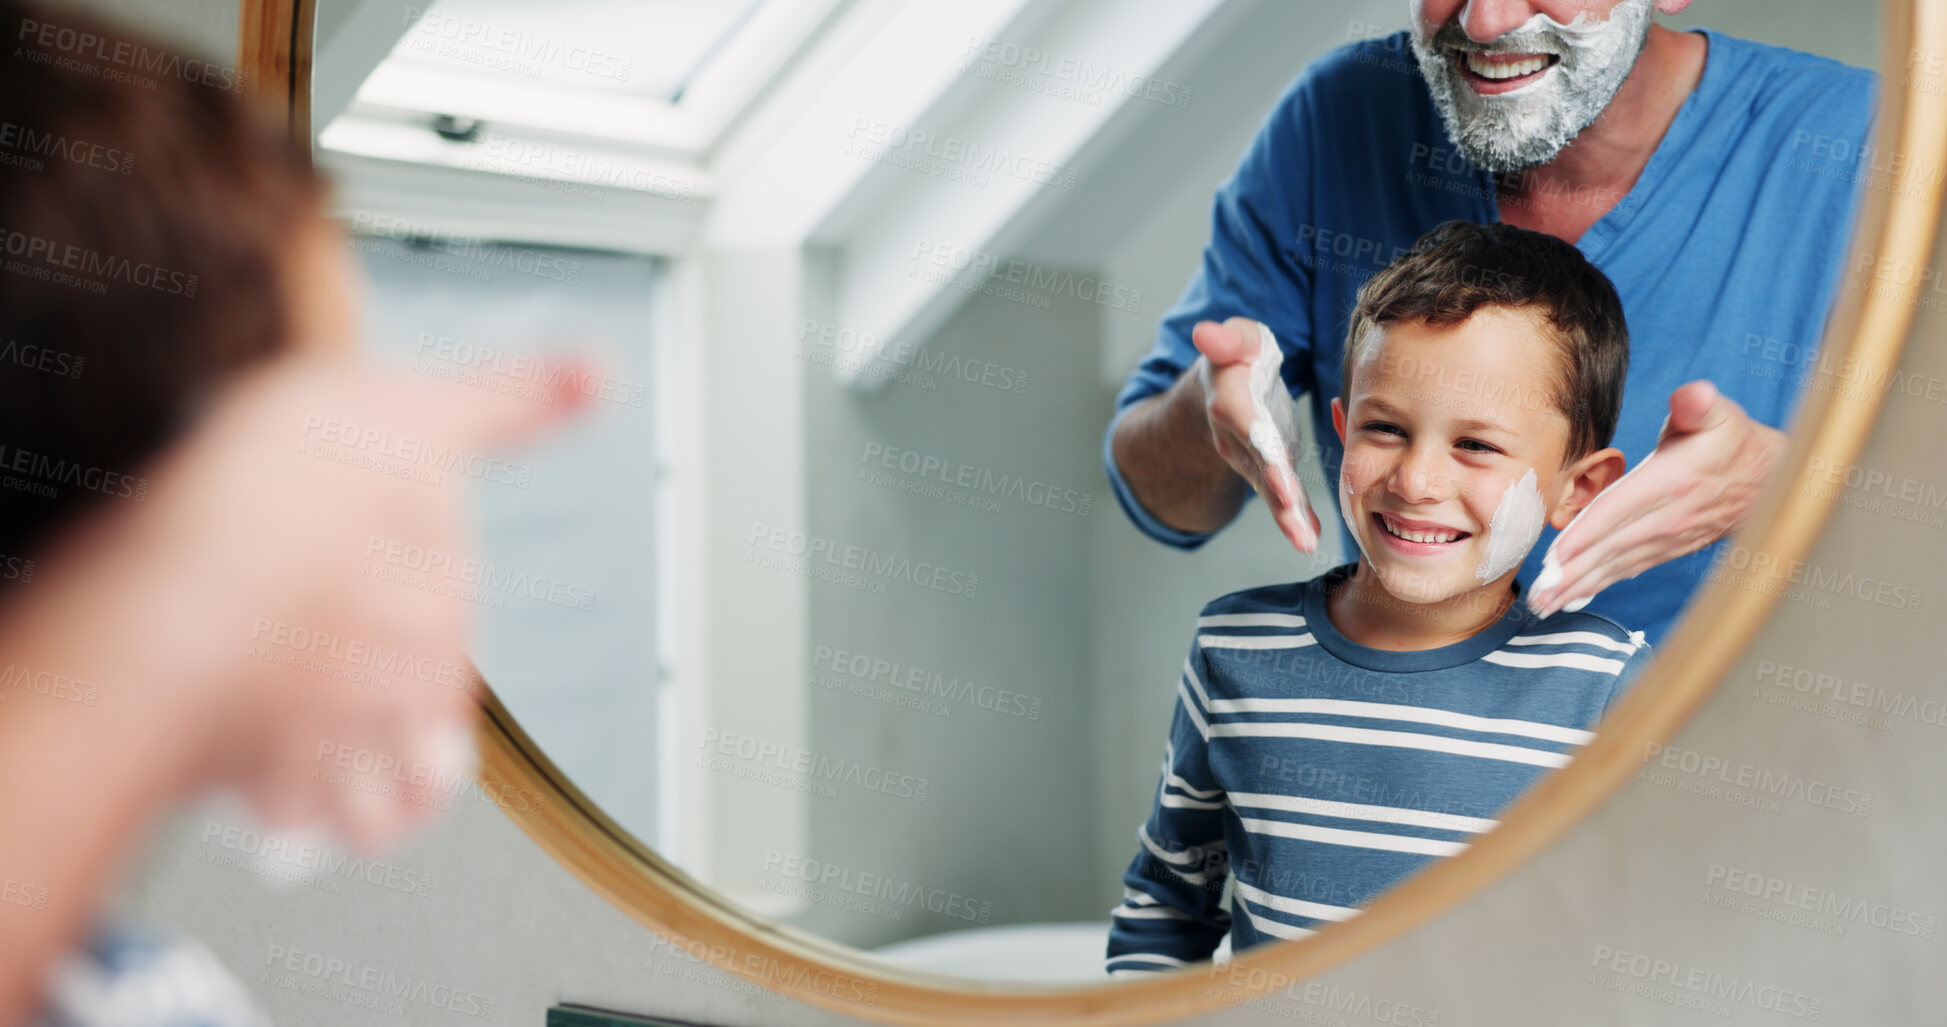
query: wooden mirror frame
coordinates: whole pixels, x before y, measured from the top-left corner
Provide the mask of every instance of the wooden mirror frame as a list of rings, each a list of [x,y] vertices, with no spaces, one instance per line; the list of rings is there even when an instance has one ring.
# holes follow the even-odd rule
[[[537,844],[594,891],[646,926],[705,959],[801,1002],[897,1024],[1144,1024],[1192,1016],[1252,997],[1252,991],[1222,986],[1208,964],[1146,979],[1054,988],[993,984],[912,972],[871,960],[856,950],[760,918],[731,904],[634,839],[566,778],[487,689],[478,736],[483,787],[541,796],[532,809],[508,813]],[[1311,977],[1382,945],[1497,882],[1579,823],[1638,770],[1648,746],[1670,737],[1746,650],[1776,604],[1776,594],[1718,580],[1704,585],[1655,660],[1568,767],[1550,775],[1506,812],[1497,828],[1372,902],[1363,915],[1328,926],[1312,937],[1251,948],[1226,964],[1220,979],[1261,971],[1280,985]],[[1787,485],[1806,479],[1811,467],[1849,466],[1857,456],[1880,408],[1869,382],[1855,390],[1806,384],[1785,454],[1735,543],[1776,556],[1769,584],[1787,585],[1782,569],[1807,556],[1835,502]],[[1905,157],[1908,169],[1947,166],[1947,97],[1898,80],[1911,53],[1947,54],[1947,0],[1888,0],[1874,146]],[[309,147],[309,98],[315,0],[241,0],[238,61],[259,94]],[[1899,189],[1868,189],[1850,252],[1927,267],[1940,219],[1943,184],[1902,175]],[[1868,290],[1846,290],[1834,301],[1821,352],[1843,351],[1845,374],[1820,376],[1826,386],[1896,366],[1916,312],[1912,305]]]

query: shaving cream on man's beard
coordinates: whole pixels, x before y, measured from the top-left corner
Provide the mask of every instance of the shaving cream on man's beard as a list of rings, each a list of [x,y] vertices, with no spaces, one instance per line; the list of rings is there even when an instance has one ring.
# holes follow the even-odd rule
[[[1596,23],[1585,9],[1567,26],[1540,12],[1519,27],[1488,43],[1474,43],[1463,29],[1471,9],[1471,0],[1458,17],[1435,29],[1416,23],[1411,33],[1411,44],[1434,102],[1456,147],[1469,162],[1493,172],[1517,171],[1549,162],[1604,111],[1629,75],[1648,38],[1654,12],[1654,0],[1622,0],[1604,21]],[[1467,84],[1451,57],[1455,49],[1492,53],[1534,53],[1555,55],[1559,60],[1532,83],[1502,94],[1480,95]]]
[[[1483,540],[1484,552],[1475,576],[1483,583],[1490,582],[1520,565],[1538,539],[1545,522],[1545,505],[1537,487],[1537,475],[1532,467],[1516,482],[1512,483],[1504,490]]]

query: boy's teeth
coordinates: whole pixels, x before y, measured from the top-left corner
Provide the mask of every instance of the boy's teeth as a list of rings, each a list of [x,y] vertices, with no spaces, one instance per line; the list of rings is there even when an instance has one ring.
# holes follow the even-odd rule
[[[1412,541],[1426,543],[1445,543],[1457,540],[1464,533],[1453,531],[1422,531],[1405,529],[1396,525],[1388,518],[1382,516],[1381,521],[1388,532],[1402,538]]]
[[[1516,62],[1496,63],[1485,60],[1481,55],[1469,52],[1465,56],[1469,69],[1479,76],[1492,80],[1503,80],[1516,78],[1535,73],[1548,66],[1549,60],[1544,56],[1536,56]]]

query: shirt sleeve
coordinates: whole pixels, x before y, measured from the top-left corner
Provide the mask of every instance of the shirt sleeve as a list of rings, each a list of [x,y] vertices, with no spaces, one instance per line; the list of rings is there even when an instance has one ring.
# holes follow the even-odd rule
[[[1617,676],[1617,680],[1602,713],[1604,718],[1615,705],[1630,690],[1635,680],[1651,662],[1654,656],[1653,647],[1645,640],[1642,631],[1634,631],[1630,633],[1631,641],[1636,642],[1636,649],[1626,660],[1622,669]]]
[[[1151,814],[1138,831],[1140,848],[1123,876],[1124,899],[1113,911],[1106,966],[1112,977],[1163,972],[1210,958],[1230,928],[1230,916],[1219,905],[1228,871],[1228,851],[1224,831],[1227,797],[1211,773],[1207,759],[1208,723],[1201,704],[1207,665],[1195,642],[1178,683],[1178,700],[1166,746],[1161,778]]]
[[[1175,305],[1164,315],[1155,345],[1134,371],[1116,398],[1116,414],[1104,435],[1103,458],[1113,494],[1137,528],[1158,541],[1180,549],[1195,550],[1216,533],[1185,533],[1164,525],[1139,504],[1115,462],[1111,441],[1123,414],[1136,402],[1165,391],[1198,357],[1190,335],[1197,322],[1241,316],[1261,321],[1273,331],[1285,355],[1285,384],[1296,394],[1310,388],[1312,270],[1294,255],[1310,203],[1316,65],[1294,82],[1258,129],[1231,178],[1217,192],[1213,206],[1211,235],[1199,268]]]

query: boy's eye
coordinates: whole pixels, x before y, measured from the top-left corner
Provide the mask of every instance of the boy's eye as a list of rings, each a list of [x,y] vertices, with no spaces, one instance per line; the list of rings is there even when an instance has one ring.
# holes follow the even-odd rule
[[[1469,438],[1460,440],[1455,444],[1469,452],[1478,453],[1500,453],[1499,448],[1478,440]],[[1388,434],[1404,436],[1404,431],[1395,424],[1388,422],[1368,422],[1362,426],[1364,430],[1380,434]]]

